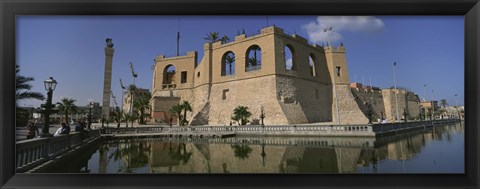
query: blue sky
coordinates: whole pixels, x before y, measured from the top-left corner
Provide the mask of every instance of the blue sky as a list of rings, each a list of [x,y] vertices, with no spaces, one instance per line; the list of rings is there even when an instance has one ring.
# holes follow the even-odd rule
[[[181,31],[180,55],[193,50],[199,52],[199,62],[203,55],[203,46],[206,33],[215,31],[232,39],[244,29],[247,34],[257,33],[261,28],[274,24],[289,33],[296,33],[308,39],[311,43],[326,44],[326,36],[322,29],[330,25],[333,29],[329,37],[332,44],[337,45],[342,42],[347,50],[347,60],[351,82],[362,82],[383,88],[393,87],[393,62],[397,62],[396,71],[397,86],[407,88],[427,99],[446,99],[450,105],[464,105],[464,16],[373,16],[367,17],[279,16],[242,16],[57,16],[18,16],[17,21],[16,57],[21,69],[20,74],[34,78],[32,91],[46,93],[42,82],[51,76],[59,82],[54,92],[53,103],[64,97],[74,98],[77,106],[84,106],[90,101],[101,102],[103,88],[104,56],[105,38],[112,38],[115,50],[113,59],[112,90],[120,106],[121,89],[119,81],[120,77],[126,86],[133,82],[128,64],[132,61],[138,75],[136,82],[137,86],[151,90],[153,59],[160,54],[170,57],[176,55],[176,32]],[[22,106],[31,106],[36,107],[45,102],[35,100],[26,100],[18,103]]]

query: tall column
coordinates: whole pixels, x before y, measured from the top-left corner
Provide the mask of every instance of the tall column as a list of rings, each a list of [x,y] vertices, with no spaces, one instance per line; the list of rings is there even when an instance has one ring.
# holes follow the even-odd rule
[[[111,85],[112,65],[112,62],[114,51],[112,40],[111,38],[107,38],[106,40],[105,55],[105,62],[104,79],[103,100],[102,109],[102,113],[108,120],[110,109],[110,105]]]

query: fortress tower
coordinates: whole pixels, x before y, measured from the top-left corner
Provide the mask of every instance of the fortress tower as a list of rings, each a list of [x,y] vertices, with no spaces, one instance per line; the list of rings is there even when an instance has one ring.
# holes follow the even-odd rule
[[[112,40],[111,38],[107,38],[106,40],[105,55],[105,62],[104,79],[103,98],[102,111],[102,115],[104,115],[106,119],[107,118],[109,117],[110,107],[111,84],[112,68],[112,63],[114,51]]]

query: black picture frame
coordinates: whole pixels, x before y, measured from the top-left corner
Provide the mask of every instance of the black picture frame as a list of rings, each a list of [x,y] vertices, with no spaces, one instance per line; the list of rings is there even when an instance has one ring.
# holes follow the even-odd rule
[[[480,5],[478,0],[352,0],[263,0],[259,1],[247,0],[206,0],[202,1],[188,0],[139,0],[119,0],[101,1],[79,0],[58,1],[54,0],[0,0],[0,42],[0,73],[0,135],[1,139],[0,146],[0,188],[142,188],[332,188],[479,188],[479,176],[478,115],[479,98],[478,94],[479,54]],[[465,135],[465,174],[389,174],[373,175],[351,174],[342,175],[290,174],[285,175],[269,174],[194,174],[163,175],[143,174],[128,175],[123,174],[15,174],[15,167],[15,49],[15,17],[21,15],[465,15],[465,21]]]

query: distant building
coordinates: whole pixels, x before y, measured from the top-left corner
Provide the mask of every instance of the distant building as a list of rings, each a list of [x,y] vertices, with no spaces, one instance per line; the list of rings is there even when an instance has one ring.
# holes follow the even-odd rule
[[[122,108],[123,112],[130,112],[131,104],[132,101],[130,91],[129,92],[128,90],[124,92],[123,106]],[[149,94],[150,92],[150,90],[149,89],[137,88],[136,94]],[[134,94],[133,96],[133,100],[134,102],[137,98]]]
[[[414,119],[419,119],[421,113],[420,106],[420,100],[417,94],[403,89],[381,89],[377,87],[370,86],[366,86],[360,83],[351,83],[350,86],[355,97],[358,102],[360,108],[367,114],[371,107],[373,115],[373,120],[376,121],[379,119],[385,119],[391,122],[395,120],[401,120],[405,119],[409,120]]]

